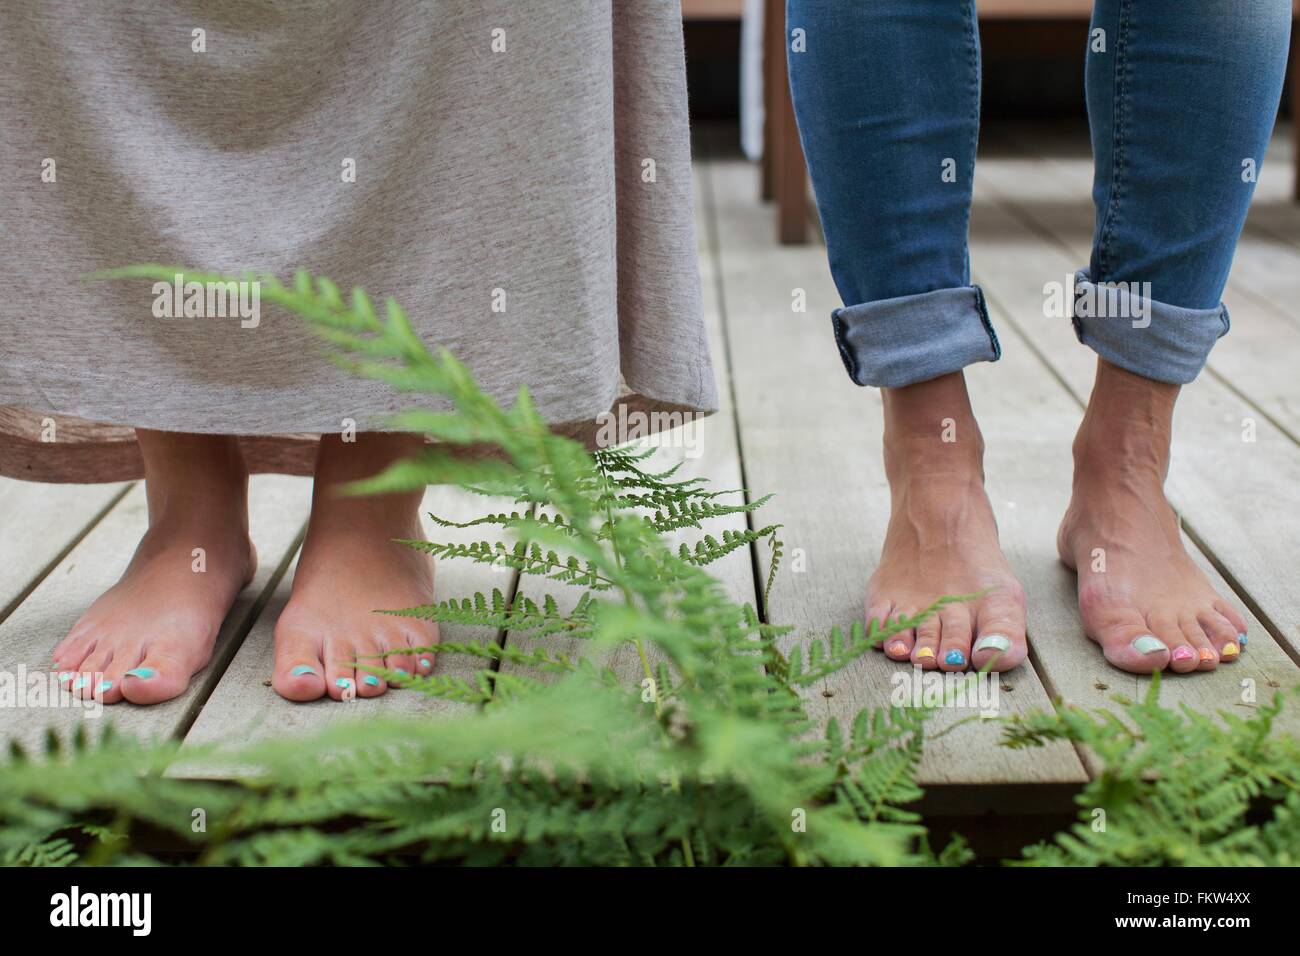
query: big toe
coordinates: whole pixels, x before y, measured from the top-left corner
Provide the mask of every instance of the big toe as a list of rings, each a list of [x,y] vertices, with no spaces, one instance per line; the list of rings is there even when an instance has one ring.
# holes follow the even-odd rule
[[[1028,652],[1024,606],[1017,601],[996,595],[990,595],[976,608],[976,632],[971,652],[971,664],[976,670],[1008,671],[1022,663]]]
[[[186,661],[182,655],[170,654],[164,649],[150,648],[139,663],[123,672],[120,685],[121,696],[132,703],[144,705],[159,703],[180,696],[186,689],[192,676],[199,668]]]
[[[293,702],[303,702],[318,699],[326,693],[326,671],[322,658],[319,640],[310,633],[288,628],[277,628],[275,635],[275,667],[272,679],[272,687],[282,697]]]
[[[1113,665],[1127,672],[1138,674],[1148,674],[1165,669],[1169,665],[1173,651],[1184,642],[1181,631],[1177,631],[1166,640],[1152,633],[1154,629],[1143,622],[1118,624],[1100,629],[1097,633],[1097,639],[1102,647],[1105,658]]]

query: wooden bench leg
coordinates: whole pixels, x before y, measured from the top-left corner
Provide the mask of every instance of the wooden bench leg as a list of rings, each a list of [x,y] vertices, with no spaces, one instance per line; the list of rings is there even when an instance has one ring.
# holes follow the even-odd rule
[[[783,244],[802,244],[808,241],[808,203],[806,166],[800,142],[789,89],[786,55],[786,32],[784,0],[766,0],[764,32],[765,64],[765,90],[771,91],[767,98],[768,111],[766,128],[772,153],[771,186],[777,205],[777,240]]]
[[[778,111],[776,93],[779,89],[778,61],[783,53],[778,31],[774,25],[772,0],[765,0],[763,18],[763,63],[764,137],[761,170],[761,199],[766,202],[774,199],[774,189],[777,147],[775,130]]]

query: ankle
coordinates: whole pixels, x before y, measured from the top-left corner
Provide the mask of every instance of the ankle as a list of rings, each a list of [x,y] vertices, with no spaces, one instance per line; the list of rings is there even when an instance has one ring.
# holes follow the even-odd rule
[[[1072,447],[1076,478],[1114,480],[1116,476],[1152,480],[1162,487],[1168,470],[1172,432],[1172,418],[1179,387],[1146,379],[1099,360],[1096,383]]]
[[[972,409],[961,372],[904,388],[883,390],[884,420],[883,440],[885,469],[891,484],[945,478],[982,485],[984,441]]]

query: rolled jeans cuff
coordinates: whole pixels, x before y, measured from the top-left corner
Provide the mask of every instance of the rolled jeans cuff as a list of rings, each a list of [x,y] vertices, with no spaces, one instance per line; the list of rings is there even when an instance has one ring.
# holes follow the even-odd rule
[[[989,319],[984,298],[978,285],[945,289],[844,307],[832,313],[832,321],[836,341],[849,376],[857,385],[896,388],[929,380],[981,361],[995,361],[1001,356],[998,340]]]
[[[1216,341],[1229,331],[1230,325],[1227,309],[1223,305],[1210,309],[1193,309],[1169,305],[1150,298],[1149,287],[1118,283],[1093,283],[1086,269],[1076,273],[1071,317],[1078,340],[1108,362],[1152,380],[1180,385],[1192,382],[1204,366]]]

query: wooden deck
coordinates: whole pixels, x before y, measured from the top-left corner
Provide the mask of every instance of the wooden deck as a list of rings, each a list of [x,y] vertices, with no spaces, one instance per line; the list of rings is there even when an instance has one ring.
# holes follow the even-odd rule
[[[696,172],[701,268],[724,408],[701,431],[698,457],[686,458],[686,468],[724,486],[777,493],[762,517],[783,523],[787,564],[772,593],[770,617],[808,636],[861,617],[863,589],[882,541],[889,503],[880,460],[879,392],[849,384],[831,339],[828,315],[839,303],[820,244],[782,248],[771,238],[770,212],[758,203],[758,170],[719,146],[725,137],[701,135]],[[1029,593],[1030,660],[1001,679],[1001,713],[1050,707],[1053,699],[1100,708],[1115,694],[1139,695],[1145,681],[1109,667],[1079,629],[1072,576],[1055,560],[1054,532],[1070,488],[1070,443],[1091,383],[1094,355],[1076,343],[1068,321],[1043,318],[1042,286],[1086,264],[1092,224],[1086,139],[1036,128],[987,131],[977,178],[972,260],[1005,348],[1002,362],[970,368],[969,379],[988,446],[989,485],[1008,556]],[[1248,609],[1251,648],[1240,661],[1211,673],[1165,680],[1164,698],[1206,711],[1244,711],[1243,682],[1252,681],[1260,700],[1300,682],[1300,376],[1300,210],[1289,203],[1290,140],[1276,137],[1226,295],[1234,330],[1215,350],[1208,371],[1183,393],[1169,493],[1182,518],[1190,549],[1218,585]],[[268,476],[252,480],[252,527],[263,566],[226,621],[215,659],[180,699],[150,709],[120,704],[103,712],[122,730],[195,742],[246,742],[259,736],[304,733],[325,723],[395,712],[443,715],[464,707],[396,691],[371,701],[289,705],[270,689],[272,624],[287,595],[308,506],[307,480]],[[120,574],[145,523],[141,486],[45,486],[4,481],[0,483],[0,672],[36,671],[84,607]],[[1016,752],[999,747],[996,721],[964,721],[929,745],[922,774],[933,813],[1060,812],[1067,797],[1096,770],[1090,756],[1066,745]],[[817,715],[845,719],[863,706],[888,701],[901,666],[873,653],[808,694]],[[70,729],[87,714],[71,708],[0,708],[0,735],[37,745],[47,725]],[[439,598],[514,585],[511,572],[449,563],[438,570]],[[762,548],[754,555],[738,554],[715,568],[738,598],[755,600],[754,570],[768,561]],[[446,515],[467,514],[479,503],[437,487],[428,492],[425,509]],[[226,777],[242,768],[210,763],[177,765],[179,774]],[[463,659],[438,658],[441,673],[473,670]],[[790,309],[795,288],[807,291],[807,313]],[[949,709],[938,721],[951,726],[973,711]],[[1255,441],[1242,441],[1245,421],[1254,421]],[[663,448],[664,461],[684,457],[681,449]],[[1289,728],[1300,732],[1300,712],[1292,710]],[[470,637],[447,626],[448,641]]]

